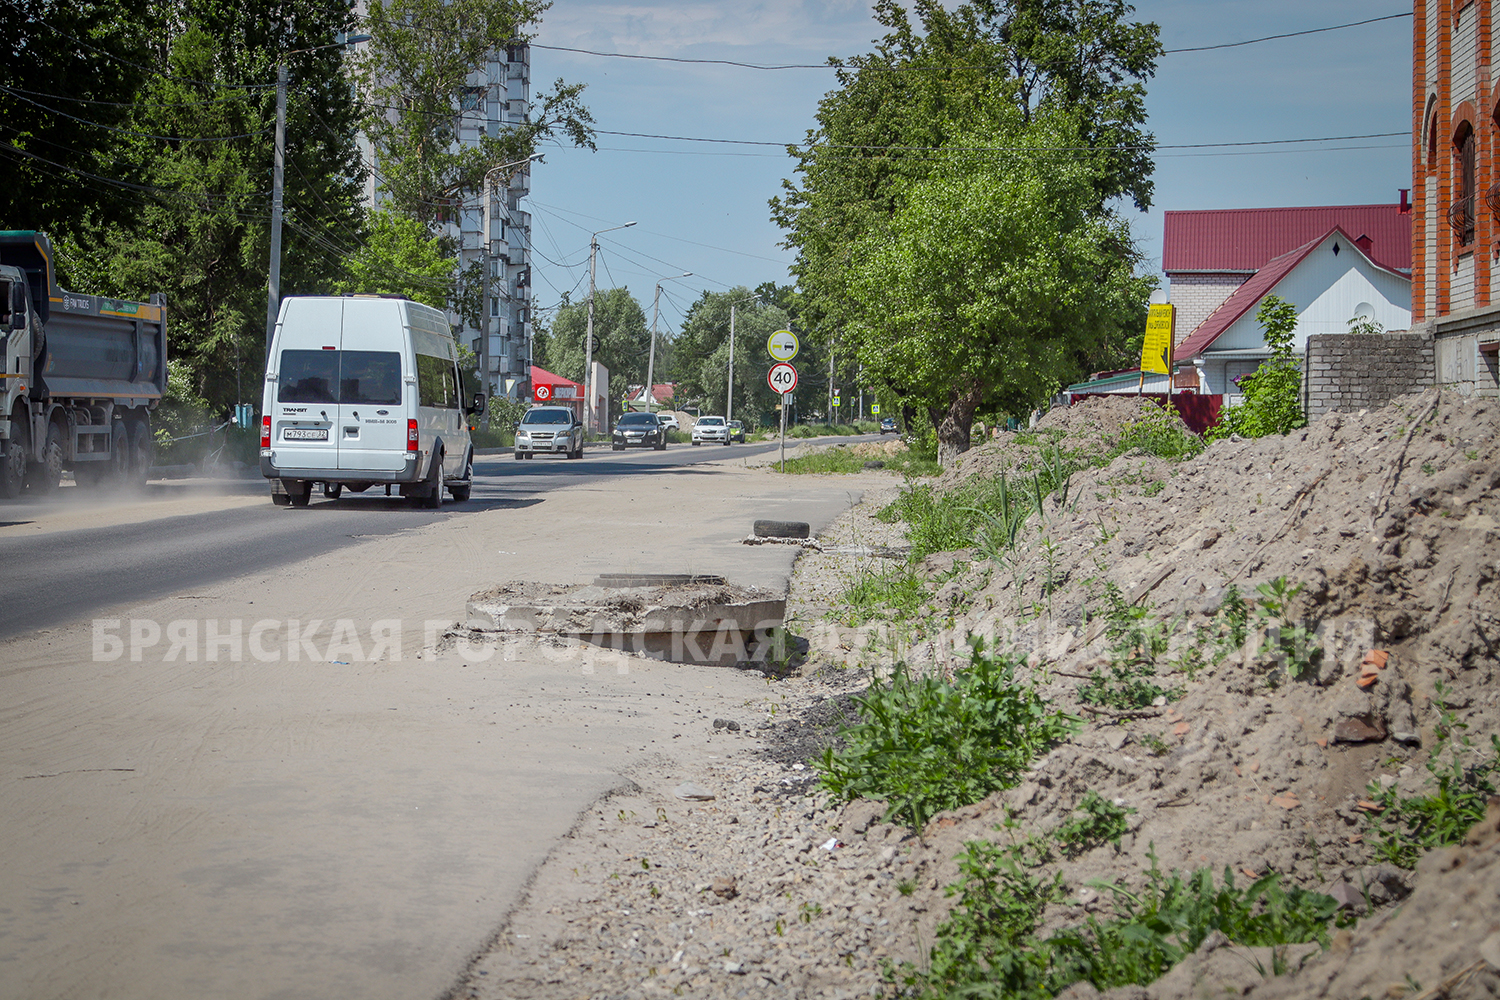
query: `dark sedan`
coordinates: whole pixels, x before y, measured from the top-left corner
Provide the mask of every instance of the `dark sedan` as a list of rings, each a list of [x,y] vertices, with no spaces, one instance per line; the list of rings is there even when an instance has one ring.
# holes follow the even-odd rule
[[[666,450],[666,428],[659,420],[656,414],[647,412],[631,412],[621,416],[613,431],[612,440],[612,450],[622,450],[628,447],[650,447],[656,450]]]
[[[880,429],[881,434],[896,432],[896,423],[894,418],[886,417],[881,420]]]

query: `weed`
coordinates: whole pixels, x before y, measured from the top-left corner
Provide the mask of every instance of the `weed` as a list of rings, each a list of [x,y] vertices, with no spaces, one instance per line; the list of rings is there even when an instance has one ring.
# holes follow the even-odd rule
[[[1162,737],[1154,733],[1142,733],[1137,738],[1138,742],[1150,752],[1153,757],[1161,757],[1170,753],[1172,748]]]
[[[1466,449],[1465,454],[1466,460],[1471,461],[1477,461],[1479,458],[1479,451],[1476,449]]]
[[[654,899],[661,897],[662,893],[659,887],[654,882],[649,884],[648,885],[648,894]]]
[[[805,924],[809,924],[814,918],[823,915],[823,910],[820,903],[809,903],[803,902],[799,908],[799,920]]]
[[[855,627],[873,620],[907,619],[916,617],[918,609],[927,596],[923,578],[909,564],[883,573],[860,573],[849,587],[840,595],[838,620],[847,626]]]
[[[1128,602],[1113,582],[1105,582],[1104,595],[1107,606],[1105,633],[1111,642],[1108,669],[1094,672],[1089,680],[1079,687],[1079,699],[1085,703],[1120,709],[1148,707],[1159,698],[1175,700],[1181,696],[1180,688],[1166,689],[1155,683],[1156,663],[1167,653],[1171,631],[1169,627],[1152,619],[1150,608]]]
[[[1256,591],[1260,596],[1255,611],[1257,617],[1271,629],[1277,651],[1285,664],[1288,673],[1295,681],[1313,677],[1322,652],[1321,646],[1315,634],[1304,623],[1293,618],[1291,608],[1295,599],[1303,589],[1303,585],[1290,586],[1283,576],[1257,586]]]
[[[825,749],[820,783],[838,801],[873,798],[890,802],[885,818],[921,827],[933,813],[977,802],[993,791],[1012,786],[1036,757],[1069,734],[1079,721],[1051,708],[1033,686],[1016,681],[1016,670],[1025,664],[1024,654],[990,654],[978,637],[971,637],[971,662],[950,681],[931,676],[913,677],[899,664],[887,685],[875,683],[857,701],[860,720],[842,732],[847,747],[839,752]]]
[[[1136,449],[1156,457],[1172,461],[1183,461],[1196,455],[1205,448],[1202,438],[1186,429],[1174,414],[1161,407],[1143,411],[1140,418],[1126,425],[1119,436],[1113,443],[1104,464],[1121,454]]]
[[[1112,843],[1118,850],[1121,838],[1128,830],[1127,817],[1136,810],[1119,806],[1090,790],[1083,797],[1072,816],[1053,831],[1053,837],[1066,857],[1074,858],[1104,843]]]
[[[1226,867],[1219,885],[1208,869],[1166,875],[1159,870],[1153,848],[1145,892],[1135,895],[1112,883],[1089,883],[1113,896],[1114,916],[1089,919],[1042,940],[1035,933],[1046,905],[1062,897],[1061,881],[1044,881],[1024,871],[1008,850],[985,842],[971,842],[958,859],[961,877],[948,891],[960,899],[939,929],[926,972],[908,965],[894,971],[913,994],[926,997],[966,996],[1039,1000],[1052,997],[1073,983],[1086,979],[1099,990],[1151,983],[1199,946],[1215,930],[1241,945],[1274,947],[1313,941],[1328,945],[1328,929],[1338,906],[1333,898],[1297,888],[1282,889],[1274,872],[1241,890]]]
[[[1165,488],[1166,484],[1166,480],[1157,480],[1144,485],[1141,490],[1142,495],[1148,497],[1153,497],[1159,494]]]
[[[1435,474],[1436,470],[1435,466],[1429,461],[1422,464],[1421,469],[1426,476],[1431,476]]]
[[[649,871],[651,866],[648,858],[643,857],[640,860],[641,869]]]
[[[909,879],[903,879],[896,884],[897,891],[901,896],[908,897],[914,894],[916,887],[916,883]]]
[[[1474,754],[1468,737],[1459,731],[1466,728],[1443,703],[1447,692],[1443,683],[1437,682],[1435,702],[1440,712],[1436,741],[1426,766],[1437,789],[1433,794],[1400,798],[1395,788],[1383,789],[1375,782],[1368,786],[1367,795],[1384,808],[1370,820],[1379,833],[1378,855],[1399,866],[1412,869],[1423,852],[1460,841],[1471,826],[1485,816],[1488,798],[1497,792],[1493,777],[1500,768],[1500,735],[1492,735],[1492,755],[1469,765],[1463,759]]]

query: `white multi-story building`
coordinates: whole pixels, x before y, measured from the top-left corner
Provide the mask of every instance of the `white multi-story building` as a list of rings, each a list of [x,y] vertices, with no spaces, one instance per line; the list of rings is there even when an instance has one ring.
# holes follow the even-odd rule
[[[460,267],[465,271],[477,260],[485,263],[489,276],[482,329],[466,325],[461,335],[486,367],[484,382],[489,393],[514,397],[529,372],[531,357],[531,214],[520,209],[519,201],[530,192],[530,164],[522,164],[514,168],[496,171],[489,212],[485,211],[483,191],[466,200],[453,227],[461,248]],[[491,53],[486,65],[472,73],[462,101],[459,142],[476,145],[483,134],[494,136],[528,120],[530,90],[529,45],[516,44]],[[487,214],[490,231],[484,232]]]
[[[489,274],[482,329],[471,325],[455,311],[449,311],[450,322],[459,329],[460,342],[468,344],[482,362],[486,394],[515,397],[529,374],[531,355],[531,214],[520,209],[518,202],[530,192],[530,164],[522,164],[516,168],[496,171],[488,214],[483,190],[468,194],[445,227],[445,235],[461,249],[456,271],[464,274],[476,262],[483,262]],[[483,135],[497,136],[528,119],[530,107],[529,46],[521,42],[490,53],[484,65],[472,72],[460,100],[458,144],[477,145]],[[369,204],[377,205],[381,202],[380,177],[372,170],[365,193]],[[375,161],[368,140],[360,140],[367,164]]]

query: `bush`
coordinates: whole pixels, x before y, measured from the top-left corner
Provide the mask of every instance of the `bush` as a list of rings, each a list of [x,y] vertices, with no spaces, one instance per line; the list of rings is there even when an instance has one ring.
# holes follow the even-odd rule
[[[986,653],[981,640],[971,637],[971,662],[949,681],[935,676],[912,677],[899,665],[888,685],[874,684],[857,701],[861,720],[844,731],[846,750],[825,750],[820,784],[837,800],[876,799],[889,802],[885,818],[920,828],[934,813],[978,802],[994,791],[1013,786],[1033,760],[1070,733],[1077,720],[1051,708],[1032,685],[1018,683],[1014,673],[1026,661],[1021,654],[997,655]]]
[[[1295,307],[1277,296],[1268,294],[1261,303],[1256,317],[1265,328],[1265,341],[1273,355],[1253,373],[1239,380],[1244,402],[1221,410],[1219,421],[1206,435],[1211,441],[1237,434],[1242,437],[1260,437],[1287,432],[1307,425],[1301,402],[1301,368],[1291,349],[1297,318]]]

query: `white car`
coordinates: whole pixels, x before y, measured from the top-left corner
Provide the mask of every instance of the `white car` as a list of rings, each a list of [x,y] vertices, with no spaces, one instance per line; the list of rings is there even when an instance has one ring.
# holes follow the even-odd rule
[[[677,431],[681,429],[678,421],[674,414],[670,412],[658,412],[657,416],[660,423],[667,431]]]
[[[705,442],[714,443],[720,443],[726,446],[730,445],[730,430],[724,416],[700,416],[694,425],[691,436],[691,442],[695,447]]]
[[[534,406],[525,413],[516,429],[514,445],[515,460],[530,459],[537,454],[560,454],[569,459],[582,458],[584,439],[584,427],[568,406]]]

